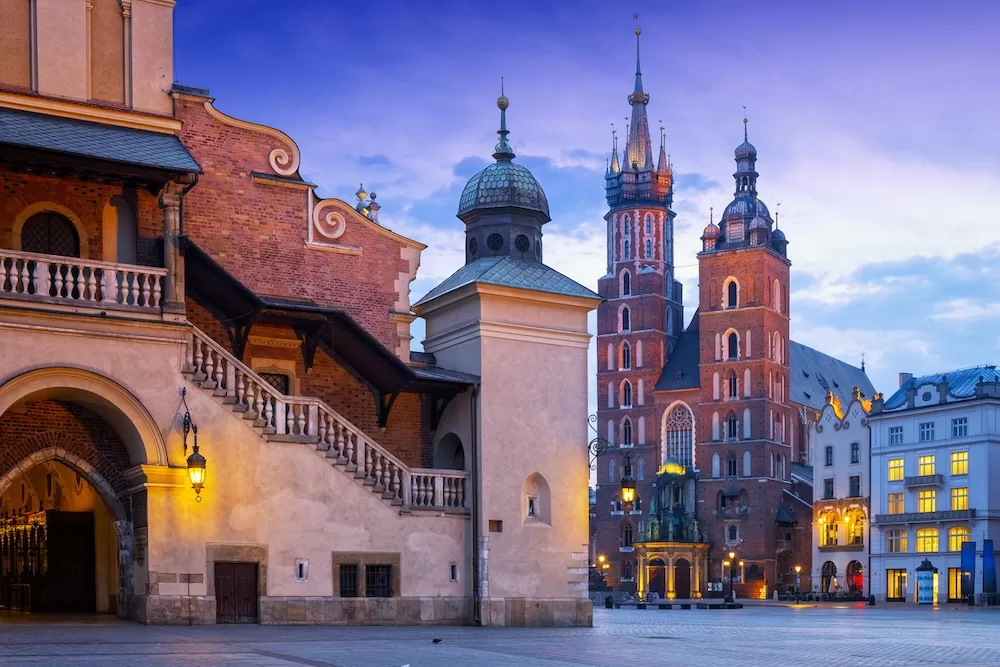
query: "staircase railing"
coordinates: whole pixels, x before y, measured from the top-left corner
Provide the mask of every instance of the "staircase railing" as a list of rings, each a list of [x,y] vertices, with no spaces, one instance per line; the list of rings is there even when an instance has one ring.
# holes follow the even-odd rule
[[[409,467],[319,398],[287,396],[277,390],[205,333],[192,325],[192,337],[188,346],[187,369],[203,377],[202,387],[220,397],[240,412],[248,413],[256,426],[262,427],[267,434],[301,437],[316,445],[334,463],[343,467],[394,504],[420,509],[467,509],[468,474],[464,472]]]

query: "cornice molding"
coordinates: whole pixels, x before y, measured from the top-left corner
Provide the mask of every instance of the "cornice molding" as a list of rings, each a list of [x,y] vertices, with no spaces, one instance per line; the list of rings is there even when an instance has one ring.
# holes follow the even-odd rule
[[[66,118],[167,134],[178,134],[182,126],[181,121],[169,117],[153,115],[135,111],[109,108],[44,97],[0,91],[0,107]]]

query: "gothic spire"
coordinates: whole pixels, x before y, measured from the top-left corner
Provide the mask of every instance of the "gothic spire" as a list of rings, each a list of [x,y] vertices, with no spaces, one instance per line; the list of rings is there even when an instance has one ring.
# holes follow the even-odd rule
[[[617,145],[617,131],[613,129],[612,131],[613,139],[613,149],[611,161],[610,172],[612,174],[616,174],[620,173],[621,169],[618,156]]]
[[[660,147],[657,168],[657,172],[660,174],[665,174],[669,172],[669,161],[667,158],[665,150],[665,137],[664,128],[661,124],[660,129]]]
[[[628,137],[626,161],[627,166],[639,171],[652,169],[652,150],[646,111],[646,107],[649,101],[649,95],[643,92],[639,54],[639,37],[642,29],[636,28],[637,61],[635,87],[633,93],[629,95],[629,102],[632,107],[631,122]]]

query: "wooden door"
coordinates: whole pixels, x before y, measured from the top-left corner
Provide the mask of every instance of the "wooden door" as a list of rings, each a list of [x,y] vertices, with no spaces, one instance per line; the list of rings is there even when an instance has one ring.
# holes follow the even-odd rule
[[[215,563],[215,584],[217,611],[217,623],[258,623],[258,565],[254,563]]]
[[[682,558],[675,561],[674,583],[675,595],[677,599],[690,599],[691,595],[691,569],[690,564],[687,560]]]

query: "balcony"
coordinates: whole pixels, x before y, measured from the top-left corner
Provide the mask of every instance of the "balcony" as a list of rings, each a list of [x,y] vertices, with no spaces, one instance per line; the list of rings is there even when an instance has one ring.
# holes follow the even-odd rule
[[[817,549],[821,552],[841,552],[864,551],[865,547],[863,543],[855,543],[853,544],[836,544],[820,545]]]
[[[875,515],[874,524],[881,525],[937,522],[970,520],[975,518],[975,509],[969,509],[965,510],[953,510],[932,512],[891,514],[879,514]]]
[[[75,310],[81,307],[101,311],[115,310],[136,313],[159,314],[167,269],[95,261],[70,257],[29,253],[4,249],[0,249],[0,300],[20,301],[57,306],[70,306]]]
[[[942,474],[931,474],[929,475],[907,476],[904,479],[904,486],[907,487],[934,486],[941,486],[944,482]]]

